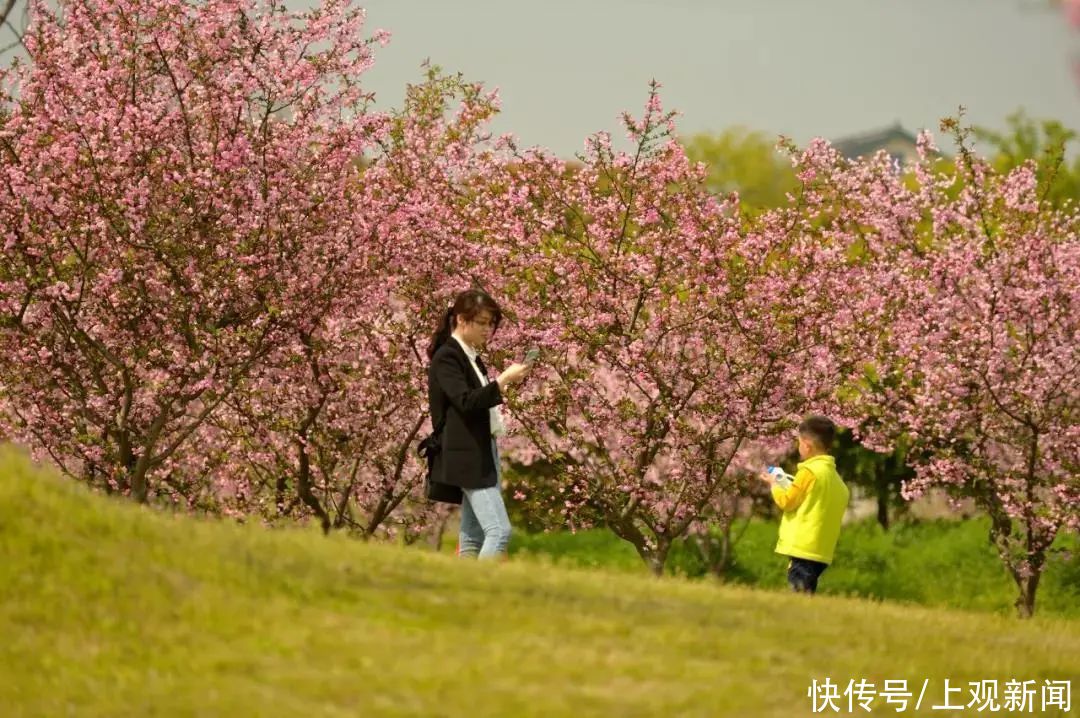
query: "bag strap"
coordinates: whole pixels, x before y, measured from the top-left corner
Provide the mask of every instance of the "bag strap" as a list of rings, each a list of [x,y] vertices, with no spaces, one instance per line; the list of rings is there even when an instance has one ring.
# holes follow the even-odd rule
[[[445,427],[448,411],[444,411],[442,419],[437,426],[435,426],[433,431],[433,435],[440,435],[444,427]]]
[[[417,454],[421,456],[426,456],[427,454],[426,447],[424,446],[427,441],[433,437],[439,436],[445,426],[447,413],[445,411],[442,419],[437,426],[435,426],[432,433],[418,444],[417,449]]]

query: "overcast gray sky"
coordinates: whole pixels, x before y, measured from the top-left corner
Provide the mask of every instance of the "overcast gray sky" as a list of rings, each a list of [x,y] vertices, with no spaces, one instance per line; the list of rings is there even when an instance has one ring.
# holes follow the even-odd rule
[[[360,0],[368,10],[369,28],[383,27],[394,33],[390,46],[380,50],[368,81],[383,106],[399,106],[406,82],[419,80],[424,58],[500,89],[504,110],[494,129],[515,133],[525,145],[541,144],[567,156],[581,149],[586,136],[598,130],[619,131],[617,116],[623,108],[638,111],[645,101],[650,78],[662,82],[664,105],[681,110],[680,131],[689,133],[740,124],[772,134],[787,134],[801,144],[818,135],[832,139],[900,122],[909,129],[937,128],[938,119],[964,104],[973,123],[1001,127],[1008,113],[1022,106],[1034,117],[1056,118],[1080,130],[1080,35],[1044,0]],[[313,0],[287,0],[293,8]]]
[[[1080,73],[1071,69],[1080,59],[1080,36],[1043,0],[508,0],[367,0],[369,26],[390,29],[394,40],[380,52],[369,79],[381,102],[400,105],[404,84],[419,77],[423,58],[500,89],[504,111],[495,129],[514,132],[525,144],[541,144],[567,155],[580,149],[587,134],[603,129],[618,130],[618,112],[643,106],[651,77],[662,82],[664,105],[681,110],[680,131],[688,133],[740,124],[804,142],[817,135],[834,138],[900,122],[909,129],[937,128],[938,119],[964,105],[974,123],[1001,127],[1007,114],[1022,106],[1034,116],[1055,118],[1080,129]]]

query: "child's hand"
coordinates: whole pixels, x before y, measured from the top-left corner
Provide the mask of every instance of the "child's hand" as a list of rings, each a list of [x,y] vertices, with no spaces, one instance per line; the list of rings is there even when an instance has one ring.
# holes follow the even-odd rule
[[[770,486],[774,484],[774,477],[767,471],[763,471],[756,476]]]

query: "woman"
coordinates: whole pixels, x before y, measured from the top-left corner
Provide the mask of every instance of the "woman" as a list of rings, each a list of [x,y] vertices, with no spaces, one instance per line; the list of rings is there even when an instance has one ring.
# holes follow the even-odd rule
[[[461,557],[493,558],[505,556],[511,529],[500,489],[500,468],[496,440],[505,430],[499,407],[503,402],[503,390],[524,380],[531,367],[516,362],[491,381],[479,356],[501,321],[501,310],[493,298],[478,289],[460,293],[435,332],[428,350],[430,362],[428,378],[429,407],[433,428],[443,424],[439,451],[433,467],[433,480],[460,487],[463,493],[459,549]]]

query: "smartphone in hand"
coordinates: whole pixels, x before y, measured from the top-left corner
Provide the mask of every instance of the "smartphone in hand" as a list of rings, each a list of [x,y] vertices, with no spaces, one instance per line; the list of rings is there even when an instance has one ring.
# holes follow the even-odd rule
[[[533,346],[528,349],[525,355],[524,359],[524,363],[531,365],[535,363],[539,357],[540,351],[539,347]]]

